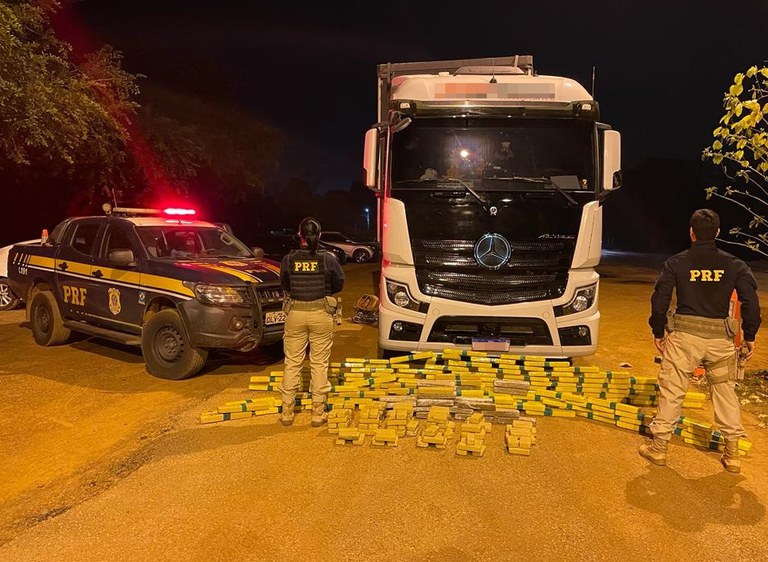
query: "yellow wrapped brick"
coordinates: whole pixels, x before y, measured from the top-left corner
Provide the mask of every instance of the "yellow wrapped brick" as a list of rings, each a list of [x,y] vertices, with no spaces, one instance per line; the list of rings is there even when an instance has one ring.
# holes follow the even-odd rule
[[[209,423],[213,423],[222,421],[226,420],[224,414],[217,412],[204,412],[206,413],[201,413],[200,418],[200,423],[204,424]]]
[[[531,452],[530,448],[507,447],[507,452],[514,455],[525,456],[530,456]]]

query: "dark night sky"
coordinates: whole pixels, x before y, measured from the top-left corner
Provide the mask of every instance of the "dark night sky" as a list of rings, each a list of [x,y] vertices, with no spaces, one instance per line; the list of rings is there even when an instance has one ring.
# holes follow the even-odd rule
[[[148,80],[178,89],[206,87],[195,74],[199,69],[219,87],[226,85],[236,102],[252,110],[256,117],[286,132],[301,149],[306,175],[322,179],[324,186],[346,189],[352,181],[360,180],[363,134],[376,119],[376,67],[377,63],[532,54],[538,73],[570,76],[590,89],[592,66],[596,67],[595,95],[601,106],[602,118],[623,134],[623,162],[625,169],[650,158],[698,159],[721,115],[721,97],[735,73],[768,59],[765,25],[768,20],[768,1],[748,0],[732,5],[713,0],[560,2],[418,2],[369,4],[352,9],[346,3],[244,2],[198,2],[167,0],[84,0],[76,5],[78,16],[97,40],[108,42],[123,52],[128,70],[146,75]]]

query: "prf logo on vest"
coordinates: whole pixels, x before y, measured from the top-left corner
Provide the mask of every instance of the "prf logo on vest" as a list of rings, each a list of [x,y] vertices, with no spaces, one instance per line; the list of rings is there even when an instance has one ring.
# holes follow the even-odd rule
[[[721,269],[714,270],[702,269],[690,269],[690,277],[689,281],[693,282],[697,281],[710,282],[718,282],[721,278],[725,271]]]
[[[316,260],[304,260],[300,261],[295,261],[293,271],[296,272],[317,272],[318,270],[319,262]]]

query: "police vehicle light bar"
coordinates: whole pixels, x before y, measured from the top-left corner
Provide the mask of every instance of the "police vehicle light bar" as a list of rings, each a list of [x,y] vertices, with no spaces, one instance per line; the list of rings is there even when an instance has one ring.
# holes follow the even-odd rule
[[[163,213],[167,215],[180,216],[192,216],[196,214],[196,210],[192,209],[178,208],[167,208],[163,210]]]
[[[112,207],[110,203],[105,203],[102,207],[106,215],[116,214],[114,215],[131,216],[164,215],[173,217],[190,216],[196,215],[196,210],[187,208],[169,207],[162,210],[158,209],[142,208],[116,207]]]

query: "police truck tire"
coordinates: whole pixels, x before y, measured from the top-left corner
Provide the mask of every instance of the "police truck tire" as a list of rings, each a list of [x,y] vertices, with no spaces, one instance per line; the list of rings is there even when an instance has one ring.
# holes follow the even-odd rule
[[[371,256],[366,250],[362,249],[356,249],[353,253],[353,260],[357,263],[362,263],[366,262],[370,260]]]
[[[71,330],[65,327],[64,328],[62,316],[53,294],[49,291],[38,291],[34,295],[29,305],[29,317],[33,336],[37,344],[44,346],[52,346],[61,344],[67,341],[71,334]]]
[[[178,313],[172,309],[166,309],[153,314],[143,327],[141,347],[147,370],[150,374],[159,378],[170,380],[181,380],[189,377],[199,372],[207,361],[208,351],[194,346],[190,343],[182,321]]]

